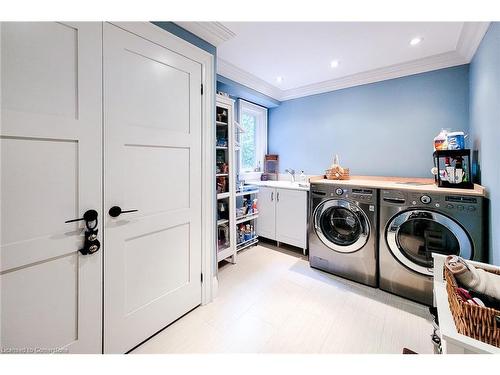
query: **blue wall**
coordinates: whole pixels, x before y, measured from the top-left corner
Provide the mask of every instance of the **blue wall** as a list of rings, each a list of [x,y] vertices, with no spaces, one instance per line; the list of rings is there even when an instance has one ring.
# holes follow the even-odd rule
[[[464,65],[401,78],[285,101],[279,107],[269,110],[269,152],[280,154],[280,170],[291,168],[304,171],[308,174],[322,174],[332,162],[334,154],[339,154],[341,165],[350,168],[351,174],[360,175],[431,177],[430,170],[433,165],[432,154],[432,141],[442,128],[468,131],[469,107],[468,65]]]
[[[496,22],[491,24],[470,65],[470,125],[474,148],[478,153],[478,160],[481,172],[480,177],[481,184],[487,187],[490,197],[490,263],[500,265],[500,23]]]
[[[215,56],[216,54],[216,47],[183,28],[172,22],[162,21],[152,21],[152,23],[169,32],[210,53]]]

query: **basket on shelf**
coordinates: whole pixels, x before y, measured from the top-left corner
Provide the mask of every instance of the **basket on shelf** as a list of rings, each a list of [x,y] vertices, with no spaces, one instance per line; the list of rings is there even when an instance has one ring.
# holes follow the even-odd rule
[[[500,311],[492,308],[484,307],[477,305],[471,304],[461,298],[456,291],[458,286],[454,275],[445,266],[444,272],[450,309],[458,332],[465,335],[496,347],[500,347]],[[494,273],[500,275],[500,271],[494,271],[485,269],[485,271]]]
[[[336,168],[331,168],[333,169],[327,169],[325,172],[325,177],[330,180],[348,180],[349,178],[349,169],[347,168],[340,169]]]

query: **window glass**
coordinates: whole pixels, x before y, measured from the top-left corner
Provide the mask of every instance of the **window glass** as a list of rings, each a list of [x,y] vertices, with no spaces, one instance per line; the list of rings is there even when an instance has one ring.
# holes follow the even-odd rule
[[[241,169],[245,171],[252,171],[256,168],[257,164],[256,159],[257,159],[256,152],[256,123],[257,121],[255,116],[246,113],[242,113],[242,121],[241,126],[243,127],[244,131],[241,136],[240,142],[241,150]]]
[[[249,102],[239,99],[239,126],[243,129],[237,136],[237,142],[240,146],[240,150],[238,158],[239,168],[240,173],[252,172],[257,171],[262,172],[262,167],[264,163],[264,157],[267,152],[267,109]]]

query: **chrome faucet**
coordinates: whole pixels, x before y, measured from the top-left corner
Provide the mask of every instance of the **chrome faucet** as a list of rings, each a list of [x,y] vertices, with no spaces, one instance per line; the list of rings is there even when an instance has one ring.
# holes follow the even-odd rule
[[[286,169],[285,172],[290,174],[291,176],[291,182],[294,183],[295,181],[295,170],[293,169]]]

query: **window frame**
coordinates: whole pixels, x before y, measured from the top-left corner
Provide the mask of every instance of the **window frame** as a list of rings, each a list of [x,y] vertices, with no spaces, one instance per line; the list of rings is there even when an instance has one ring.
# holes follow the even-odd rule
[[[268,110],[267,108],[250,102],[243,99],[238,99],[238,122],[241,126],[243,113],[248,113],[256,117],[256,138],[255,142],[256,154],[256,164],[252,170],[246,170],[242,169],[242,164],[241,159],[243,153],[241,149],[242,145],[240,143],[240,148],[238,164],[238,171],[240,175],[255,173],[255,169],[260,161],[261,168],[260,172],[263,172],[264,158],[267,153],[268,141],[268,135],[267,131],[268,127]]]

